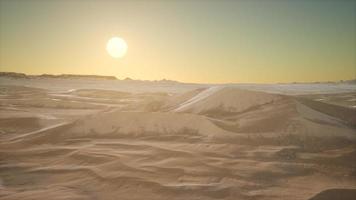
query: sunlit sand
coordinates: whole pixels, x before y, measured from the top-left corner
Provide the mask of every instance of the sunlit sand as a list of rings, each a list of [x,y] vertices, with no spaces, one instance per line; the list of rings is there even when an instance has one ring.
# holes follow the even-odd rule
[[[35,80],[12,79],[2,78],[0,89],[1,95],[0,126],[1,136],[0,151],[1,161],[0,165],[1,199],[187,199],[326,199],[322,196],[345,195],[344,199],[353,199],[356,187],[355,171],[356,139],[354,100],[356,93],[348,91],[352,85],[345,85],[343,93],[330,93],[331,86],[319,85],[327,94],[316,94],[305,89],[304,94],[290,95],[290,91],[294,86],[289,84],[289,90],[277,91],[271,87],[263,92],[257,91],[259,86],[249,87],[238,85],[221,85],[217,86],[193,84],[148,83],[140,86],[141,82],[129,81],[116,81],[117,90],[113,89],[113,81],[100,79],[100,88],[90,88],[88,81],[44,78]],[[36,87],[20,86],[25,81],[31,81]],[[56,82],[56,88],[49,87],[51,82]],[[135,86],[136,92],[127,92]]]
[[[0,200],[356,200],[356,0],[109,0],[0,0]]]

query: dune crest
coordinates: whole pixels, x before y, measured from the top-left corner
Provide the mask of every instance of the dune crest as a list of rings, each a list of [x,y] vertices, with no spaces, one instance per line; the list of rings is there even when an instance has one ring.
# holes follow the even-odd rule
[[[182,103],[178,105],[174,110],[176,112],[187,112],[199,114],[207,114],[215,112],[237,113],[248,109],[254,107],[273,102],[281,98],[279,95],[274,94],[270,94],[259,92],[244,90],[232,87],[221,87],[216,86],[202,91],[196,95]]]

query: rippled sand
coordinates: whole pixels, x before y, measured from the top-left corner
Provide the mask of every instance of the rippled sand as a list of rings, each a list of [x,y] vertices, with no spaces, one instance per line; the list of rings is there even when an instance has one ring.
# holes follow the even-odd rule
[[[136,93],[85,89],[63,92],[17,86],[0,86],[0,199],[139,199],[240,199],[244,200],[295,199],[355,199],[356,183],[356,136],[355,121],[349,117],[356,113],[352,108],[324,103],[310,100],[319,97],[301,96],[296,97],[256,92],[226,87],[193,90],[186,93],[170,94],[154,92]]]

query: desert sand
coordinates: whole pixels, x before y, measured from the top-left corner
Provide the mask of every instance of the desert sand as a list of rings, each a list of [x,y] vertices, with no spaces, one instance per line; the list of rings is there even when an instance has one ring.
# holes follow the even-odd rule
[[[142,199],[151,200],[182,199],[223,199],[264,200],[281,199],[295,200],[356,199],[356,123],[355,92],[320,94],[301,94],[299,88],[297,95],[287,95],[275,90],[261,92],[265,87],[236,87],[223,85],[217,86],[203,85],[167,86],[130,92],[130,88],[123,90],[100,86],[101,88],[62,87],[57,83],[48,88],[16,84],[6,85],[3,81],[0,85],[0,199],[6,200],[21,199],[76,199],[135,200]]]

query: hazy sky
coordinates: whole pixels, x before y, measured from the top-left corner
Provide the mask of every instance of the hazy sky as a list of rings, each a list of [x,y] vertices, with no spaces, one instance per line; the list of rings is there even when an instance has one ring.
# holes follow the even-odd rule
[[[226,1],[170,0],[160,1],[156,0],[126,1],[103,0],[99,1],[69,0],[0,0],[0,71],[11,71],[38,74],[46,73],[57,74],[63,73],[113,75],[119,78],[130,77],[136,79],[171,79],[188,82],[206,82],[215,83],[238,82],[276,82],[336,80],[356,78],[356,0],[254,0]],[[128,43],[128,52],[123,59],[113,59],[106,51],[106,43],[113,36],[122,37]]]

